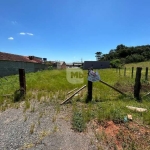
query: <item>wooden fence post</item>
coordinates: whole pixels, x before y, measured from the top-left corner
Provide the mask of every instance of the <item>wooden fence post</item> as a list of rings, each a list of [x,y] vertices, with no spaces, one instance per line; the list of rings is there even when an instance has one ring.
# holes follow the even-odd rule
[[[145,78],[145,80],[148,80],[148,67],[146,67]]]
[[[132,72],[131,77],[133,78],[134,67],[132,67]]]
[[[141,81],[140,83],[141,76],[141,72],[142,68],[141,67],[137,67],[136,74],[135,82],[134,89],[134,98],[136,98],[140,103],[141,101],[140,93],[141,85]]]
[[[26,85],[25,74],[25,70],[23,69],[19,69],[19,78],[20,88],[20,92],[23,94],[27,93],[26,92]]]
[[[89,81],[88,82],[88,93],[86,101],[88,103],[90,101],[92,101],[92,90],[93,82]]]
[[[124,69],[124,76],[126,76],[126,66]]]
[[[118,68],[116,68],[116,74],[118,72]]]

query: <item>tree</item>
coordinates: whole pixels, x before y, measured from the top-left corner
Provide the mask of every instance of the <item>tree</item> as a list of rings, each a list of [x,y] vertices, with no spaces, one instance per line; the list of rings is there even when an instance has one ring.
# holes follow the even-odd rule
[[[110,64],[112,68],[118,68],[122,66],[120,59],[112,59],[114,60],[110,61]]]
[[[122,44],[118,45],[117,45],[116,49],[111,49],[108,54],[103,54],[103,56],[101,52],[97,52],[95,53],[96,55],[97,60],[100,61],[98,60],[112,61],[112,66],[115,66],[116,68],[116,63],[118,66],[118,63],[117,59],[119,59],[121,63],[121,64],[128,63],[137,62],[146,61],[150,60],[150,45],[133,46],[128,47]]]
[[[116,51],[118,51],[126,48],[126,46],[122,44],[121,44],[116,47]]]
[[[141,62],[145,60],[145,59],[143,55],[135,54],[131,55],[126,57],[126,63],[128,63]]]
[[[95,56],[97,61],[101,61],[100,60],[102,57],[102,52],[96,52],[95,54],[97,55]]]

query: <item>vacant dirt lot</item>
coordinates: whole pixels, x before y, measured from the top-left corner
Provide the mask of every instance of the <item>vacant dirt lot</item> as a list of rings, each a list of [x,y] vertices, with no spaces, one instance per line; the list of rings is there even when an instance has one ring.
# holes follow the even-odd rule
[[[99,123],[95,120],[90,121],[85,132],[80,133],[73,130],[71,125],[72,109],[70,104],[63,105],[57,108],[53,103],[45,102],[47,101],[41,102],[33,101],[31,104],[29,109],[25,110],[25,103],[24,101],[20,103],[18,108],[10,108],[0,113],[0,150],[24,150],[28,149],[33,150],[101,150],[111,150],[116,149],[120,150],[125,149],[150,149],[150,129],[139,125],[135,123],[131,122],[127,124],[115,124],[111,121]],[[138,143],[141,143],[141,147],[139,147]]]

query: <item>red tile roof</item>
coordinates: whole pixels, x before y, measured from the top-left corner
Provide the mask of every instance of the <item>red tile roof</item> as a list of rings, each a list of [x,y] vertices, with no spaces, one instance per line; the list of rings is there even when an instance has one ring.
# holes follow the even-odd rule
[[[17,55],[8,53],[0,52],[0,60],[4,60],[15,61],[30,62],[35,63],[42,63],[42,60],[35,58],[32,59],[34,60],[30,60],[29,57],[25,56]]]

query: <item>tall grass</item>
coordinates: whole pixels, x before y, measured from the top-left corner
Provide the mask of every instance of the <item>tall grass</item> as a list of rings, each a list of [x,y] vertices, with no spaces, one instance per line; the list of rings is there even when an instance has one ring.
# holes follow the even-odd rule
[[[84,70],[84,82],[81,84],[72,84],[67,81],[66,75],[66,71],[64,70],[45,70],[47,71],[43,71],[34,73],[28,73],[27,72],[26,77],[27,95],[31,95],[29,96],[32,97],[39,99],[42,97],[42,93],[40,91],[52,93],[58,93],[59,99],[61,99],[65,97],[65,93],[77,87],[78,88],[82,86],[87,83],[87,71]],[[115,69],[102,69],[98,71],[102,80],[108,83],[113,86],[115,86],[118,82],[120,86],[120,87],[117,88],[128,86],[128,85],[133,86],[134,84],[134,79],[133,79],[129,77],[125,77],[118,74]],[[120,94],[115,91],[114,90],[99,82],[95,82],[94,84],[93,82],[93,99],[100,101],[116,99]],[[0,88],[0,95],[12,94],[16,93],[14,92],[19,89],[19,81],[18,76],[11,76],[4,78],[0,79],[0,83],[2,88]],[[0,99],[1,103],[6,98],[2,97]]]
[[[85,84],[87,84],[87,71],[84,71],[84,83],[80,84],[72,84],[67,81],[66,75],[66,71],[64,70],[51,70],[47,71],[43,71],[34,73],[26,73],[26,80],[27,92],[36,91],[59,92],[57,91],[66,92],[73,89],[77,87],[78,88]],[[0,95],[10,94],[14,94],[15,91],[19,89],[19,77],[17,76],[10,76],[5,78],[7,78],[7,80],[4,78],[0,79],[0,83],[2,88],[0,88]],[[113,73],[111,69],[106,69],[108,70],[100,70],[99,72],[101,76],[101,78],[105,80],[111,84],[113,84],[117,79],[118,78],[115,72]],[[102,85],[99,83],[94,83],[94,87],[99,88],[101,92],[102,91],[109,88],[106,88],[108,87]],[[111,74],[112,76],[109,75]]]
[[[135,78],[136,72],[136,68],[138,67],[142,67],[142,72],[141,70],[142,75],[141,78],[144,79],[145,79],[146,66],[147,67],[150,69],[150,61],[146,61],[148,62],[143,62],[133,63],[127,64],[123,67],[126,67],[127,71],[126,69],[127,75],[128,76],[132,77],[131,76],[132,71],[132,67],[134,67],[133,77]],[[149,70],[148,77],[150,81],[150,72]],[[122,70],[122,75],[123,73],[123,68]]]
[[[149,98],[147,97],[143,99],[143,103],[138,103],[133,99],[129,97],[123,97],[117,92],[103,84],[99,82],[93,82],[93,99],[91,104],[85,104],[85,98],[88,90],[81,91],[78,97],[73,98],[74,101],[78,100],[83,104],[78,107],[80,114],[74,114],[81,116],[83,115],[86,119],[84,121],[86,122],[90,120],[95,117],[100,121],[105,120],[120,120],[124,118],[122,117],[128,113],[132,113],[130,110],[127,110],[126,105],[130,105],[140,107],[144,107],[148,109],[148,112],[143,114],[142,118],[144,123],[149,124],[150,122],[148,115],[150,116],[150,111],[149,113],[150,105]],[[26,76],[27,93],[25,98],[27,102],[31,100],[31,99],[35,99],[39,101],[42,99],[46,101],[48,100],[53,102],[57,105],[63,100],[65,99],[67,92],[77,87],[78,88],[82,86],[87,83],[87,71],[85,70],[83,71],[84,75],[84,82],[80,84],[72,84],[67,81],[66,74],[66,70],[47,70],[34,73],[27,73]],[[133,92],[131,88],[133,88],[134,84],[134,80],[130,77],[117,74],[115,69],[102,69],[98,71],[102,80],[115,87],[119,89],[128,95],[133,96]],[[0,88],[0,108],[6,107],[9,103],[13,102],[13,97],[5,97],[1,95],[12,94],[19,88],[19,82],[18,76],[11,76],[4,78],[0,79],[0,83],[2,88]],[[136,119],[138,117],[142,114],[137,113],[133,113],[134,114]]]
[[[135,63],[125,64],[126,69],[127,68],[129,68],[136,67],[134,68],[138,67],[147,68],[145,67],[150,67],[150,61],[145,61],[147,62],[141,62]]]

